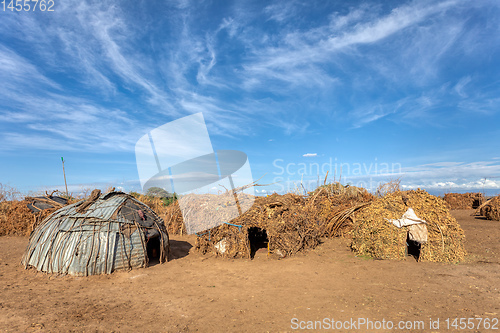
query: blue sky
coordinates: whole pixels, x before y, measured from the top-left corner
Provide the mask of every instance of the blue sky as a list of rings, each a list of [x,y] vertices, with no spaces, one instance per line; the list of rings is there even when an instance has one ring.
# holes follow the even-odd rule
[[[247,153],[255,180],[263,176],[261,183],[278,183],[257,190],[274,191],[293,189],[301,182],[312,187],[329,172],[329,178],[352,184],[374,189],[379,182],[400,176],[405,189],[420,187],[436,192],[483,190],[500,194],[500,3],[495,1],[173,1],[56,1],[53,12],[0,12],[0,182],[27,191],[63,187],[60,156],[65,157],[68,182],[72,191],[91,186],[113,186],[136,190],[139,185],[133,145],[151,129],[185,116],[202,111],[215,149],[236,149]]]

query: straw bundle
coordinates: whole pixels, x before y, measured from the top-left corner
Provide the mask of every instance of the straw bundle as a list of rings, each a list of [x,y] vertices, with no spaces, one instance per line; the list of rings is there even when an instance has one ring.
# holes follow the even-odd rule
[[[182,213],[180,209],[179,205],[177,201],[175,201],[163,209],[159,215],[164,221],[168,231],[169,235],[183,235],[187,233],[183,220]]]
[[[429,194],[425,191],[420,189],[415,191],[400,191],[389,194],[375,201],[370,205],[356,213],[356,221],[352,233],[352,250],[358,255],[368,255],[375,258],[384,259],[405,259],[406,243],[408,227],[403,227],[399,229],[385,219],[399,219],[406,211],[410,207],[414,209],[416,215],[427,222],[428,236],[428,242],[422,245],[420,256],[420,261],[447,262],[458,262],[464,259],[466,252],[463,245],[465,236],[457,221],[452,217],[443,200]]]
[[[369,204],[376,198],[365,189],[353,186],[345,186],[339,183],[334,183],[318,187],[314,192],[309,193],[308,204],[314,205],[318,213],[320,223],[321,235],[327,237],[344,236],[349,235],[352,228],[352,217],[353,213]]]

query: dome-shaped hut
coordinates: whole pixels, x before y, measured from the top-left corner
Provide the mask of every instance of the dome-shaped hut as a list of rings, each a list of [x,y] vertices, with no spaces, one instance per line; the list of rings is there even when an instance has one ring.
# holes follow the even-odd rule
[[[27,268],[32,267],[44,272],[76,275],[83,276],[99,274],[108,274],[119,269],[128,269],[148,266],[151,259],[157,260],[161,263],[168,259],[169,245],[168,234],[163,221],[153,210],[128,194],[120,192],[112,192],[101,195],[99,190],[94,190],[89,199],[61,208],[45,219],[33,232],[30,237],[29,244],[22,260],[22,264]]]
[[[358,255],[366,255],[379,259],[391,259],[404,260],[408,255],[412,255],[420,261],[449,262],[455,263],[464,260],[466,253],[464,245],[465,235],[457,220],[451,215],[444,200],[429,194],[423,190],[418,190],[400,191],[388,194],[376,200],[356,213],[354,226],[351,234],[352,238],[351,248]],[[392,223],[396,220],[406,217],[410,207],[413,213],[412,221],[423,220],[427,236],[416,241],[412,240],[412,232],[418,233],[418,229],[413,231],[410,224],[401,224],[399,228]]]

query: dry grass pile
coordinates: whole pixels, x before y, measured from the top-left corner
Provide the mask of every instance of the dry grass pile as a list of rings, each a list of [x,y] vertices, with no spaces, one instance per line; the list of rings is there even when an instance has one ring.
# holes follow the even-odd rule
[[[388,194],[400,191],[401,189],[400,185],[401,183],[401,178],[396,178],[398,179],[392,179],[385,183],[380,183],[378,187],[377,186],[376,194],[378,197],[382,197]]]
[[[347,185],[343,185],[338,182],[320,186],[314,191],[309,193],[309,200],[315,201],[317,197],[329,198],[331,205],[335,206],[355,204],[362,202],[369,202],[375,199],[375,197],[365,189],[360,187],[353,186]]]
[[[483,195],[480,193],[446,193],[444,196],[444,200],[448,205],[450,209],[475,209],[479,207],[483,202]]]
[[[164,212],[159,216],[163,219],[168,231],[170,235],[182,235],[187,234],[185,225],[183,221],[182,213],[177,200],[171,204],[164,208]]]
[[[30,201],[26,200],[15,200],[13,201],[6,201],[0,202],[0,236],[9,235],[28,236],[33,231],[35,226],[41,221],[51,214],[55,210],[45,210],[40,213],[41,215],[34,215],[27,206]]]
[[[352,186],[345,186],[339,183],[332,183],[320,187],[314,191],[309,193],[297,210],[307,210],[303,214],[317,214],[314,218],[321,236],[331,237],[348,235],[352,225],[351,215],[365,203],[372,201],[375,197],[364,189]],[[237,210],[232,191],[217,195],[207,194],[190,195],[182,197],[184,215],[197,221],[202,221],[206,230],[211,229],[222,220],[229,221]],[[182,212],[178,200],[169,205],[165,206],[160,198],[136,193],[130,193],[136,198],[150,207],[164,220],[170,235],[181,235],[187,233]],[[238,195],[239,205],[244,211],[253,205],[254,197],[239,191]],[[266,199],[258,196],[255,203],[256,207]],[[248,212],[242,215],[247,215],[252,212]],[[225,219],[224,214],[228,214]],[[283,200],[288,202],[287,198]],[[272,197],[276,198],[277,194]],[[216,208],[224,208],[219,210]]]
[[[185,226],[183,222],[182,214],[177,200],[167,206],[162,199],[158,197],[150,196],[133,192],[129,195],[131,195],[146,205],[162,218],[168,231],[169,235],[181,235],[186,234],[186,230]]]
[[[308,201],[308,205],[314,206],[319,217],[321,234],[326,237],[344,236],[349,236],[352,229],[353,223],[352,217],[354,212],[366,206],[376,198],[364,188],[352,186],[345,186],[339,183],[333,183],[319,187],[313,192],[309,193]]]
[[[53,209],[44,210],[37,214],[33,214],[27,205],[32,203],[32,198],[29,197],[23,198],[22,194],[14,188],[0,183],[0,236],[9,235],[27,236],[33,231],[36,225],[56,210]],[[46,196],[50,196],[47,192]],[[55,191],[51,193],[54,194]]]
[[[215,253],[230,258],[251,258],[252,246],[249,240],[249,233],[256,230],[266,231],[269,251],[284,256],[290,256],[302,250],[314,248],[319,244],[320,237],[319,220],[315,207],[308,204],[302,196],[294,194],[288,194],[282,195],[274,194],[267,197],[260,197],[256,198],[252,208],[237,218],[229,222],[234,225],[225,224],[211,229],[206,233],[198,237],[196,243],[196,249],[203,253]]]
[[[280,195],[276,194],[266,197],[257,197],[251,209],[229,223],[242,227],[225,224],[212,229],[199,237],[196,243],[196,248],[203,253],[212,252],[230,258],[247,258],[251,256],[252,248],[249,239],[256,230],[266,230],[269,251],[284,256],[290,256],[300,251],[313,248],[319,244],[320,237],[334,237],[349,234],[352,227],[352,214],[368,204],[376,198],[364,189],[352,186],[345,186],[339,183],[332,183],[318,188],[306,197],[295,194]]]
[[[480,208],[480,212],[481,216],[483,216],[490,220],[500,221],[500,196],[498,196],[491,199],[487,202]]]
[[[389,194],[376,200],[370,205],[356,213],[356,221],[352,233],[352,250],[358,255],[366,255],[380,259],[404,259],[406,254],[407,227],[398,228],[385,219],[400,219],[409,207],[414,209],[416,215],[427,222],[428,236],[428,242],[422,245],[419,260],[437,262],[458,262],[464,259],[466,252],[464,248],[464,233],[456,220],[452,217],[443,200],[429,194],[423,190],[414,191],[400,191]]]

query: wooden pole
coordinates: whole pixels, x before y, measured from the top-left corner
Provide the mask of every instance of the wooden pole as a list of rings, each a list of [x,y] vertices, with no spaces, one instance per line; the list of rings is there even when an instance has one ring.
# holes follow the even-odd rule
[[[61,157],[63,170],[64,179],[65,183],[66,193],[67,198],[69,198],[68,190],[67,185],[66,178],[65,174],[64,161],[63,157]]]

